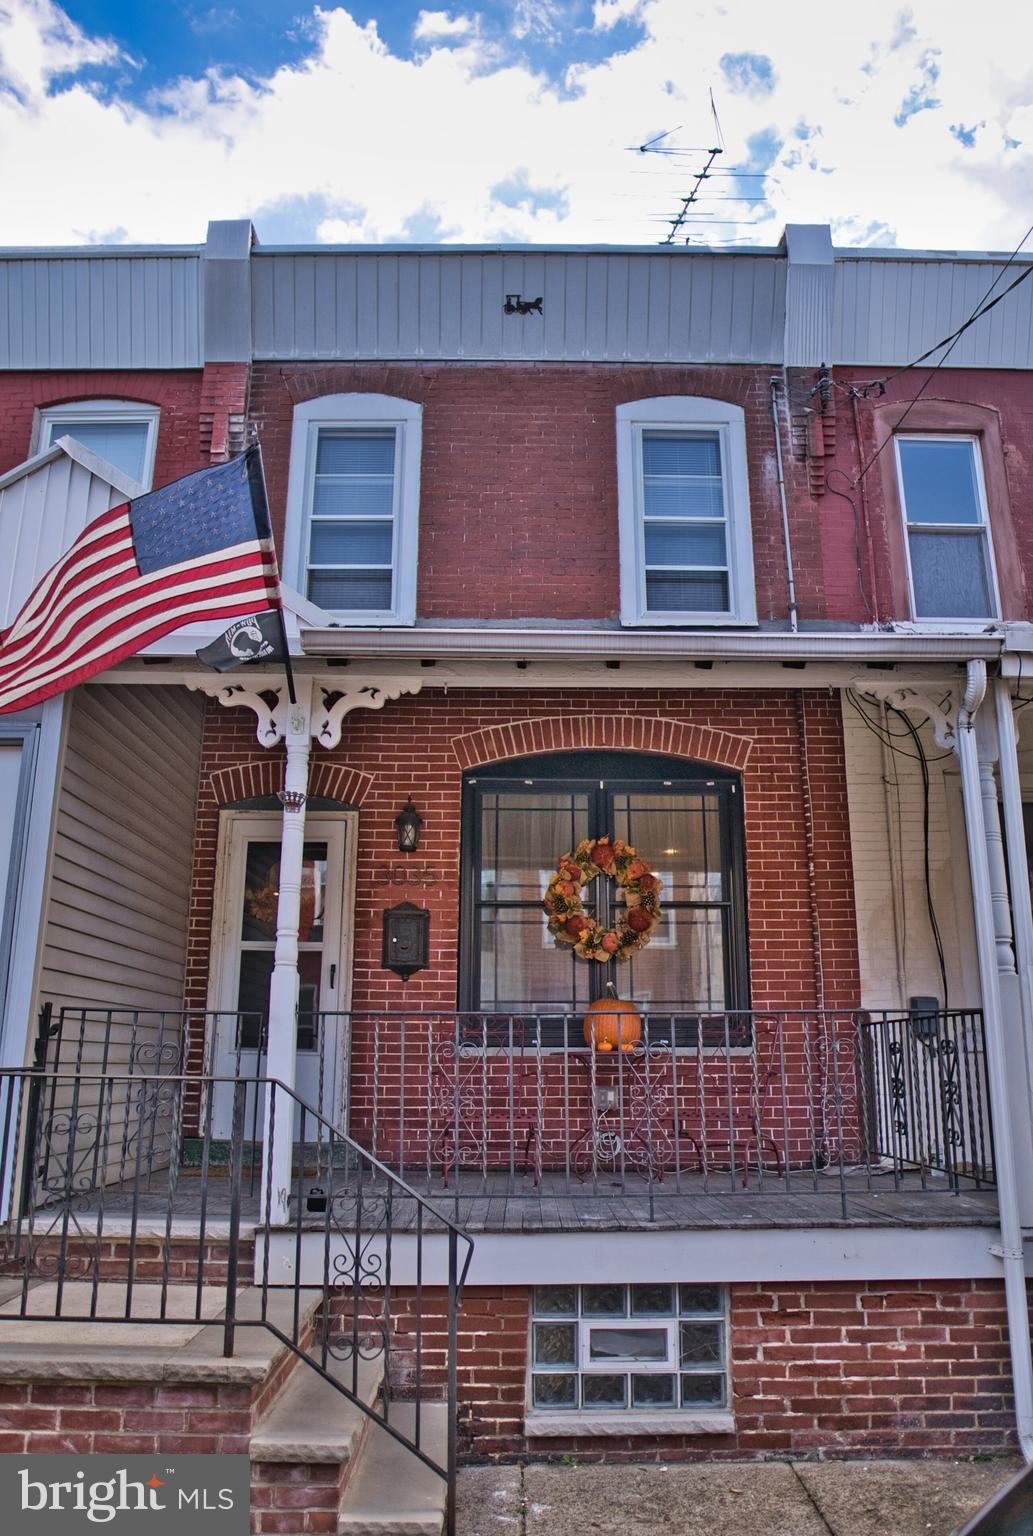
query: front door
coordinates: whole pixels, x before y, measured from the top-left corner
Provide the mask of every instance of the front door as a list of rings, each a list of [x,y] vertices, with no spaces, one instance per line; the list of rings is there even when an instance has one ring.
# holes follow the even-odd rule
[[[216,1022],[213,1070],[218,1077],[256,1077],[264,1071],[270,983],[273,970],[279,878],[281,819],[277,816],[242,814],[230,818],[224,839],[221,908],[216,925],[212,972]],[[351,904],[347,878],[348,817],[307,817],[298,947],[300,982],[295,1089],[301,1099],[335,1123],[340,1123],[347,1058],[347,1032],[342,1012],[347,1006],[348,938]],[[224,1087],[214,1095],[213,1134],[222,1138],[231,1134],[232,1092]],[[248,1095],[248,1137],[257,1110]]]

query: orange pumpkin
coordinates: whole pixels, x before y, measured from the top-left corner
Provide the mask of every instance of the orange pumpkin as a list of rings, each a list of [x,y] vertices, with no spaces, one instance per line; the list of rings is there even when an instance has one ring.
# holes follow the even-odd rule
[[[597,1000],[589,1004],[585,1011],[584,1032],[586,1043],[601,1052],[610,1052],[616,1047],[625,1052],[633,1050],[641,1037],[641,1016],[637,1007],[632,1001],[609,996]]]

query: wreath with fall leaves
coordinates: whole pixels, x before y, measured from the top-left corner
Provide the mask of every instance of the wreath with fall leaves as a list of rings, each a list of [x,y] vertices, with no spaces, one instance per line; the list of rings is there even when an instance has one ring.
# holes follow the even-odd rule
[[[579,957],[598,961],[625,960],[645,947],[660,921],[660,880],[631,845],[605,835],[597,839],[585,839],[560,859],[556,872],[550,877],[542,904],[548,916],[548,928],[558,942],[572,946]],[[611,877],[624,892],[625,905],[612,928],[605,928],[586,912],[581,896],[582,888],[601,874]]]

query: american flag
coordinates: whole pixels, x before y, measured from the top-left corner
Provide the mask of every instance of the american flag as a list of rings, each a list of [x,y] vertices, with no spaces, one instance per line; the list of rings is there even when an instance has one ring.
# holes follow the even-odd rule
[[[25,709],[86,680],[185,624],[207,620],[222,621],[280,606],[279,584],[259,451],[256,445],[229,462],[203,469],[106,512],[91,522],[38,585],[0,641],[0,714]]]

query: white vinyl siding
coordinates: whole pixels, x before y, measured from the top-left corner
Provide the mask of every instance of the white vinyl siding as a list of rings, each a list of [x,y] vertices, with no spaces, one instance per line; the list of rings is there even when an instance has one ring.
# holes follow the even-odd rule
[[[625,624],[727,625],[756,623],[756,612],[743,411],[729,403],[684,395],[629,402],[617,409],[617,451],[621,570],[621,618]]]
[[[979,442],[976,437],[917,435],[897,436],[895,445],[901,500],[905,524],[912,615],[919,620],[984,620],[1000,614]]]

